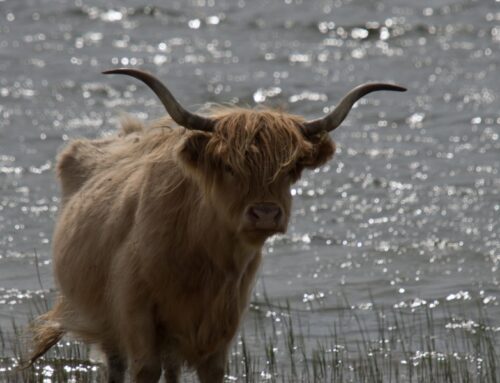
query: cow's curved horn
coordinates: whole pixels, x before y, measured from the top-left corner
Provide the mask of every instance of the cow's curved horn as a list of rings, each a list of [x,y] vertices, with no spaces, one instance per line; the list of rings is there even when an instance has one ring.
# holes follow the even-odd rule
[[[141,70],[129,68],[118,68],[116,69],[104,71],[103,74],[122,74],[131,76],[140,80],[146,84],[159,98],[168,113],[176,123],[188,129],[205,131],[209,132],[213,130],[214,124],[213,120],[192,113],[183,108],[167,88],[161,81],[151,74]]]
[[[407,90],[406,88],[396,85],[381,83],[365,83],[353,89],[343,98],[335,109],[331,113],[324,117],[319,119],[307,122],[303,126],[303,131],[306,136],[311,136],[323,131],[332,131],[338,127],[346,117],[354,104],[354,103],[367,94],[376,91],[382,91],[382,90],[403,92]]]

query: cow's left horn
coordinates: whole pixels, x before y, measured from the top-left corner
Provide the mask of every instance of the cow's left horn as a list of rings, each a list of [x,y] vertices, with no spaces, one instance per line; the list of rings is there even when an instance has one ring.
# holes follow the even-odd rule
[[[323,131],[332,131],[338,127],[346,117],[354,104],[354,103],[367,94],[376,91],[382,91],[382,90],[403,92],[407,90],[406,88],[396,85],[381,83],[365,83],[353,89],[343,98],[335,109],[328,115],[322,118],[308,122],[303,125],[303,131],[306,136],[311,136]]]
[[[214,126],[214,121],[210,119],[192,113],[183,108],[167,88],[161,81],[151,74],[141,70],[129,68],[118,68],[115,69],[104,71],[103,74],[123,74],[131,76],[144,82],[159,98],[168,113],[177,124],[191,130],[212,131]]]

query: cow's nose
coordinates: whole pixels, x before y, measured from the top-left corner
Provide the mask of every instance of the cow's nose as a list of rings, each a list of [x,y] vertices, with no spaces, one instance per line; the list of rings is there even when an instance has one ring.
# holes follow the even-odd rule
[[[277,204],[271,203],[258,203],[250,206],[247,210],[247,216],[250,221],[254,223],[257,227],[262,226],[262,228],[267,228],[271,229],[278,224],[283,213],[281,208]]]

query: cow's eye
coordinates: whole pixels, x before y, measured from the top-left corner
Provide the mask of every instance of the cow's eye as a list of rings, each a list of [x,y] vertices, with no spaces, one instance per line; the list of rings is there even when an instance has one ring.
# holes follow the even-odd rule
[[[234,176],[235,174],[234,170],[228,165],[223,165],[223,169],[226,174],[230,174],[228,175]]]

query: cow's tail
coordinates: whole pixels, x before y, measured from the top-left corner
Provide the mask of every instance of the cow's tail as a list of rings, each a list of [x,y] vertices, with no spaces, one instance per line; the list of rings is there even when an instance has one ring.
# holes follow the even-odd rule
[[[62,304],[58,303],[53,309],[35,319],[30,328],[31,338],[28,357],[21,366],[21,368],[25,368],[29,367],[39,358],[43,355],[63,337],[66,332],[60,322],[60,317],[62,309]]]

